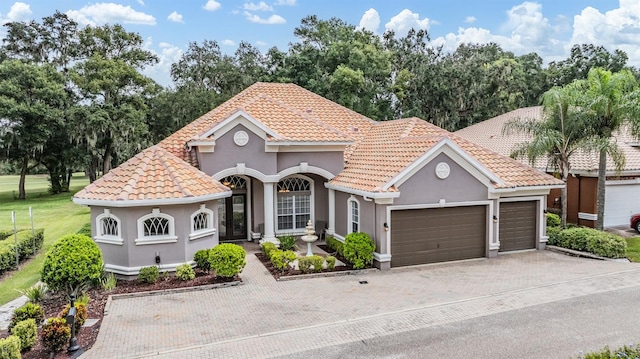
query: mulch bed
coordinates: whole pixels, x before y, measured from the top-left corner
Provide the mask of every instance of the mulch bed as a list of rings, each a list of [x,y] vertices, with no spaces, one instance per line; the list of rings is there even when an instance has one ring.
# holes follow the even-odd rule
[[[309,273],[303,273],[302,271],[289,268],[283,272],[275,268],[266,256],[263,253],[259,252],[255,254],[255,255],[275,279],[277,280],[282,277],[289,277],[294,276],[305,275]],[[312,272],[315,273],[329,273],[349,271],[353,270],[353,268],[349,262],[341,256],[336,253],[331,249],[325,245],[318,245],[319,248],[333,256],[346,265],[336,265],[333,270],[329,270],[325,269],[319,272]]]
[[[100,319],[93,327],[84,327],[75,335],[81,348],[71,356],[64,351],[59,353],[54,358],[75,358],[93,346],[98,334],[104,313],[104,308],[110,295],[145,292],[171,289],[201,286],[229,282],[208,274],[196,269],[196,276],[193,280],[187,281],[183,281],[173,276],[160,277],[157,283],[151,284],[145,283],[141,283],[135,280],[118,280],[116,288],[108,293],[101,289],[92,289],[86,292],[90,298],[87,308],[88,312],[87,319]],[[61,294],[54,294],[47,297],[41,304],[45,312],[45,319],[50,317],[57,316],[68,302],[65,295]],[[22,359],[39,359],[49,358],[49,353],[41,344],[39,339],[35,346],[29,351],[22,354]],[[10,334],[4,329],[0,334],[0,339]],[[234,280],[241,280],[237,276]]]

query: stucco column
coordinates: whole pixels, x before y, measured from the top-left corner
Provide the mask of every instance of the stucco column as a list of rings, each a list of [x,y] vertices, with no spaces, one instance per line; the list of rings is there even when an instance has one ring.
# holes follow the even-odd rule
[[[274,243],[279,244],[279,242],[275,236],[274,223],[274,182],[263,182],[264,186],[263,202],[264,208],[264,230],[263,237],[260,243],[266,242],[270,242]]]
[[[335,234],[335,190],[331,189],[328,189],[328,222],[327,229],[326,233],[330,235],[331,235]]]

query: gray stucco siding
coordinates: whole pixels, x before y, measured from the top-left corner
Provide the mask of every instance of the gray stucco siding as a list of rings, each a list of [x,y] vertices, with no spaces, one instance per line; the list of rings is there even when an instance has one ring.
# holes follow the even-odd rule
[[[288,168],[301,165],[299,163],[306,162],[309,166],[313,166],[325,169],[335,175],[341,172],[344,168],[344,161],[343,152],[335,151],[328,152],[279,152],[277,158],[277,171],[279,172]]]

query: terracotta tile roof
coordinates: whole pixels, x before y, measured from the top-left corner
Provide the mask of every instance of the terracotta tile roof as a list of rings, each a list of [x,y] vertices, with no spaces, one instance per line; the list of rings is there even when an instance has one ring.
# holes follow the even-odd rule
[[[518,134],[502,135],[502,128],[507,121],[519,119],[532,119],[541,120],[543,115],[542,106],[538,106],[515,110],[459,130],[455,134],[475,143],[508,157],[516,145],[526,142],[529,138],[526,134]],[[640,172],[640,147],[636,146],[639,142],[633,139],[627,127],[614,133],[614,139],[626,157],[626,163],[623,171]],[[597,172],[599,159],[597,152],[576,151],[570,158],[572,171],[587,172]],[[551,172],[553,168],[547,158],[541,158],[533,165],[540,170]],[[606,170],[610,173],[615,171],[615,167],[612,161],[608,158]],[[519,158],[518,161],[529,165],[527,158]]]
[[[199,197],[216,195],[230,190],[212,178],[159,146],[152,146],[127,161],[80,191],[73,198],[77,200],[117,201],[154,200],[166,200],[195,199]]]
[[[345,142],[358,141],[367,130],[373,125],[374,121],[294,84],[270,83],[257,83],[249,87],[219,106],[205,114],[159,143],[159,145],[184,160],[196,165],[194,156],[186,151],[186,143],[190,140],[199,138],[218,124],[241,109],[252,117],[277,133],[279,137],[268,140],[276,142],[280,141],[303,142]],[[347,148],[346,158],[351,152],[351,148]]]
[[[382,192],[384,186],[390,184],[391,180],[445,138],[449,139],[474,158],[487,169],[501,180],[502,184],[493,184],[497,188],[505,188],[535,186],[558,185],[563,182],[530,167],[486,149],[427,122],[417,118],[410,118],[376,123],[360,142],[347,162],[345,170],[336,176],[330,183],[337,186],[371,192]],[[391,186],[388,191],[398,191],[395,187]]]

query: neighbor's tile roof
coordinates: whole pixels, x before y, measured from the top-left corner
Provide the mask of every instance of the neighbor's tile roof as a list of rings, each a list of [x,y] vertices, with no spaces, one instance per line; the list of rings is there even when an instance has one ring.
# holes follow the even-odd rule
[[[459,130],[455,134],[505,156],[509,156],[516,146],[529,140],[529,136],[525,134],[513,134],[505,135],[501,132],[504,124],[512,120],[522,120],[527,119],[542,120],[543,116],[542,105],[515,110]],[[623,171],[640,171],[640,149],[637,145],[638,141],[633,139],[628,128],[624,128],[614,133],[614,139],[626,157],[626,162]],[[597,152],[576,151],[570,158],[571,170],[575,171],[598,172],[599,157]],[[547,158],[541,158],[534,163],[536,168],[546,171],[554,170]],[[608,173],[615,171],[615,166],[609,157],[606,164]],[[518,158],[521,163],[529,164],[528,158]]]
[[[275,142],[355,142],[374,124],[373,120],[337,104],[294,84],[270,83],[257,83],[249,87],[219,106],[205,114],[159,143],[159,145],[181,158],[197,166],[194,157],[186,150],[186,143],[193,139],[198,139],[221,122],[238,111],[243,111],[275,132],[278,136],[267,140]],[[347,150],[347,157],[351,150],[350,146]]]
[[[175,156],[159,146],[152,146],[133,157],[77,193],[73,198],[88,200],[114,201],[153,200],[168,199],[183,199],[210,195],[229,191],[229,189],[201,171]]]
[[[386,184],[394,185],[390,181],[432,148],[446,138],[450,140],[501,180],[502,184],[495,183],[493,187],[500,188],[558,185],[562,182],[535,169],[486,149],[427,122],[417,118],[410,118],[377,123],[358,144],[348,161],[345,169],[330,182],[334,185],[354,189],[372,192],[381,192]],[[395,187],[391,186],[388,191],[398,191]]]

